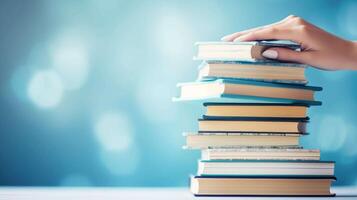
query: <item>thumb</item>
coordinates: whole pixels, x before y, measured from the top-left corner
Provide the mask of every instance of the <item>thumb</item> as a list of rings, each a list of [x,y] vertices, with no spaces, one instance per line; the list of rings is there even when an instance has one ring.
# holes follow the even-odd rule
[[[308,63],[308,59],[307,54],[309,52],[304,52],[296,51],[286,48],[269,48],[262,53],[262,56],[269,59],[275,59],[283,61],[289,61],[303,63],[305,64]]]

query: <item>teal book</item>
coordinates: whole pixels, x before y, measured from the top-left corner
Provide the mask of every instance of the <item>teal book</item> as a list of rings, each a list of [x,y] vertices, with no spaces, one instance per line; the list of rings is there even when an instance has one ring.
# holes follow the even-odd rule
[[[263,41],[241,42],[200,42],[196,43],[197,49],[198,49],[197,56],[194,58],[198,60],[221,61],[267,61],[272,62],[262,56],[262,52],[271,47],[280,47],[292,49],[300,52],[300,45],[290,41],[284,40],[271,40],[269,41]]]
[[[179,97],[172,99],[175,101],[204,100],[214,102],[256,103],[260,102],[271,103],[300,103],[308,105],[321,105],[321,102],[314,99],[314,93],[323,89],[320,87],[308,86],[291,84],[269,83],[265,82],[242,80],[220,79],[210,81],[203,81],[197,82],[179,83],[178,86],[181,91]]]

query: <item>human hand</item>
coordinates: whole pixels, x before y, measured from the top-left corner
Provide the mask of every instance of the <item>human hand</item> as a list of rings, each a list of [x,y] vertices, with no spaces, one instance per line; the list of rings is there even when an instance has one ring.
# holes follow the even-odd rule
[[[307,64],[325,70],[331,70],[352,69],[357,70],[357,42],[345,40],[329,33],[298,17],[291,15],[276,23],[243,31],[237,32],[223,37],[222,41],[242,41],[265,40],[275,39],[280,40],[290,40],[300,44],[302,48],[301,52],[292,50],[285,48],[269,48],[262,53],[263,56],[270,59],[276,59],[284,61],[289,61]]]

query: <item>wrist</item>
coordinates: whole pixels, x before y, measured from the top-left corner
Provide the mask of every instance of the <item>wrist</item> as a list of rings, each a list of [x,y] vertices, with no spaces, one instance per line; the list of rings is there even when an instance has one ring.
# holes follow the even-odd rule
[[[348,50],[349,54],[348,52],[350,62],[349,63],[348,69],[357,70],[357,41],[349,41],[349,46]]]

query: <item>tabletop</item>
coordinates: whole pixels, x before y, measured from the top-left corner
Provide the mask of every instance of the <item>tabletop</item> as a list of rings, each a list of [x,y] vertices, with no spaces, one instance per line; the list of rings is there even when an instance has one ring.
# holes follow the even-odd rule
[[[0,200],[10,200],[14,199],[19,200],[30,200],[28,199],[45,200],[71,199],[82,200],[100,200],[107,199],[111,200],[126,199],[134,200],[139,199],[163,199],[177,200],[181,199],[185,200],[196,199],[196,200],[203,199],[215,200],[216,199],[222,199],[222,197],[195,197],[189,192],[188,188],[137,188],[115,187],[43,187],[0,187]],[[336,195],[335,199],[357,199],[357,187],[334,187],[332,190]],[[225,199],[260,199],[264,200],[273,199],[312,199],[317,200],[326,198],[318,197],[309,198],[305,197],[301,198],[291,197],[258,197],[225,197]]]

